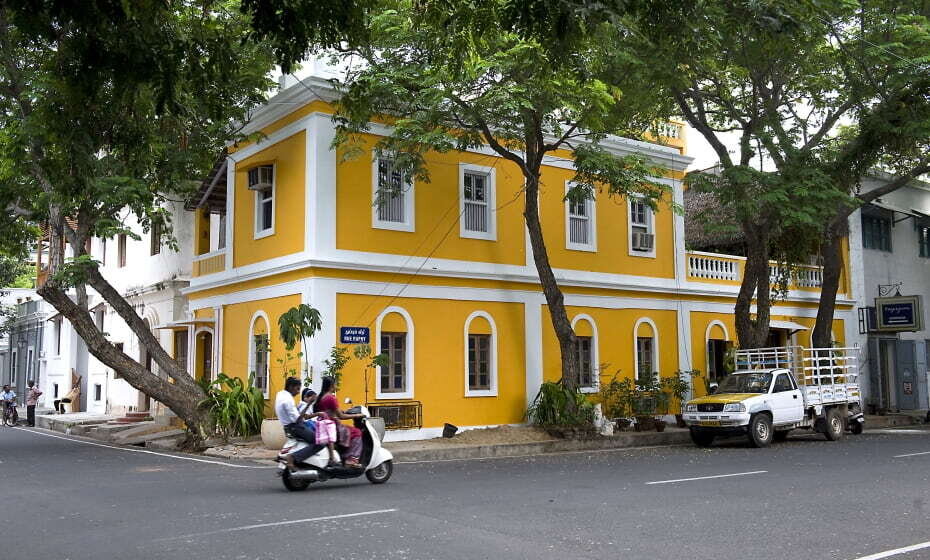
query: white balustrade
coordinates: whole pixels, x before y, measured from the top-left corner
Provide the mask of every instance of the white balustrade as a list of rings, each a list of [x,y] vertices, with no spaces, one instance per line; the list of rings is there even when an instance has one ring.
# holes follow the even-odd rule
[[[719,258],[707,255],[689,254],[688,255],[688,273],[691,277],[708,279],[738,281],[740,272],[738,261]]]

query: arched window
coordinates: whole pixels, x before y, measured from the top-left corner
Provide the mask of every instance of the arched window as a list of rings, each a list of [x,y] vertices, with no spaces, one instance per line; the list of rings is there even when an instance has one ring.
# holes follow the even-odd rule
[[[641,318],[634,324],[634,341],[636,382],[641,385],[649,385],[656,379],[656,375],[659,371],[658,348],[658,331],[653,321],[648,318]]]
[[[254,385],[261,390],[266,398],[269,396],[270,385],[269,372],[269,354],[270,350],[269,323],[267,316],[264,312],[258,311],[253,316],[250,324],[249,341],[249,374],[254,374]]]
[[[376,399],[390,399],[413,398],[413,381],[414,335],[412,318],[404,308],[391,306],[384,309],[376,320],[377,344],[376,352],[387,357],[388,365],[378,368],[376,379]]]
[[[579,314],[572,320],[572,327],[576,335],[575,351],[578,368],[578,378],[576,382],[581,391],[596,391],[599,384],[599,361],[598,336],[595,322],[591,317],[585,314]]]
[[[469,315],[465,322],[464,328],[465,358],[465,397],[497,396],[497,335],[496,326],[491,316],[483,311],[475,311]]]

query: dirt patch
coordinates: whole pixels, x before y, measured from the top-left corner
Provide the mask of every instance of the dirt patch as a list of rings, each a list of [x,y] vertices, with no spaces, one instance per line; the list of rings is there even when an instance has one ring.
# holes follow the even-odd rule
[[[533,426],[500,426],[491,428],[474,429],[460,432],[452,438],[439,438],[428,441],[439,443],[483,445],[514,443],[524,443],[555,440],[544,429]]]

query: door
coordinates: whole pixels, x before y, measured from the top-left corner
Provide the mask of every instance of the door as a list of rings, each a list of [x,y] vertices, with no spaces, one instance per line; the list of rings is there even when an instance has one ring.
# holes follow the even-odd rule
[[[773,383],[769,399],[773,414],[773,424],[778,425],[791,423],[800,421],[803,416],[803,402],[800,391],[787,373],[779,373],[776,377]]]
[[[913,410],[917,408],[918,386],[916,372],[916,355],[915,340],[898,340],[896,347],[896,384],[898,408],[902,410]]]
[[[895,372],[896,368],[896,346],[897,340],[893,339],[883,339],[879,341],[879,363],[881,394],[881,399],[880,408],[886,410],[892,410],[896,407],[898,394],[896,390]]]

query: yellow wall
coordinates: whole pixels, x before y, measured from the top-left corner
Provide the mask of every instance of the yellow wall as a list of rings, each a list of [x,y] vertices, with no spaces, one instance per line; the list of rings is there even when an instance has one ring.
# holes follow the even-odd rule
[[[234,196],[234,224],[233,265],[237,267],[298,252],[303,250],[305,230],[306,154],[306,134],[302,131],[257,153],[236,164]],[[256,165],[275,164],[274,234],[260,239],[255,239],[255,193],[248,189],[247,171]]]
[[[399,298],[390,303],[406,310],[413,320],[415,358],[414,369],[414,399],[422,402],[424,427],[438,427],[449,421],[459,426],[522,423],[525,410],[524,313],[522,304]],[[465,397],[465,321],[471,313],[479,310],[487,312],[494,320],[498,335],[498,397]],[[341,294],[337,296],[337,325],[371,326],[372,350],[375,346],[375,321],[388,302],[388,298]],[[340,400],[350,396],[357,404],[365,401],[364,372],[361,362],[353,359],[344,370],[339,394]],[[376,373],[370,372],[368,400],[375,402]],[[472,332],[478,332],[484,327],[477,319],[472,322]],[[404,327],[382,323],[383,330]],[[398,316],[386,316],[384,321],[398,321]]]
[[[270,333],[269,340],[270,351],[269,358],[269,400],[266,407],[266,415],[273,418],[273,399],[275,394],[282,389],[287,369],[300,369],[296,359],[292,360],[288,366],[278,361],[285,359],[286,350],[279,337],[277,323],[278,318],[289,309],[300,304],[300,295],[294,295],[229,305],[224,306],[222,360],[223,372],[230,376],[240,378],[244,381],[248,380],[250,336],[249,327],[253,316],[260,310],[268,316]]]
[[[635,370],[635,352],[633,330],[635,323],[641,318],[646,317],[654,322],[658,330],[658,342],[659,372],[662,377],[671,377],[678,368],[678,329],[676,312],[667,310],[617,309],[605,309],[586,307],[568,307],[567,311],[571,321],[577,314],[587,314],[594,320],[598,335],[598,357],[601,382],[609,381],[615,374],[619,378],[633,378]],[[559,346],[548,312],[548,307],[544,306],[542,317],[543,329],[543,365],[544,381],[555,381],[561,378],[561,367]],[[539,388],[530,388],[532,392]]]

